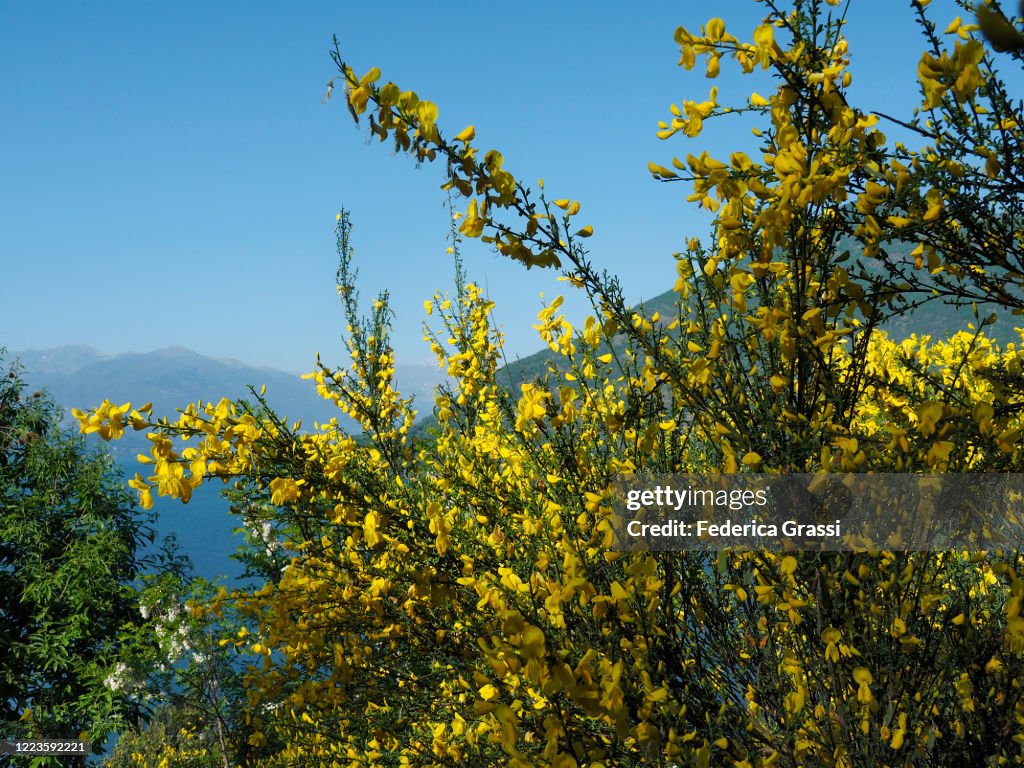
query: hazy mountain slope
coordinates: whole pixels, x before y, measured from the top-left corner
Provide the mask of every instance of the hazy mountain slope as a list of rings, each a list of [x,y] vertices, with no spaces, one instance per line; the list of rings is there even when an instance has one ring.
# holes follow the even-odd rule
[[[947,337],[960,330],[968,330],[968,324],[977,325],[970,307],[958,307],[936,301],[930,301],[917,308],[911,313],[894,318],[883,325],[882,329],[898,340],[907,339],[911,334],[929,335],[936,339]],[[498,372],[498,381],[516,390],[521,383],[532,381],[543,376],[549,359],[561,368],[565,359],[547,349],[543,349],[533,354],[510,362]],[[1012,342],[1020,344],[1022,339],[1013,327],[1024,325],[1024,321],[1013,316],[1008,312],[999,313],[996,323],[985,328],[986,335],[1003,345]],[[667,321],[676,316],[676,295],[672,290],[639,303],[648,317],[657,312]],[[617,349],[621,349],[625,341],[620,337],[613,343]],[[983,320],[992,311],[980,308],[980,315]]]
[[[106,399],[138,405],[152,401],[155,415],[173,416],[177,409],[198,401],[216,401],[223,397],[234,399],[253,399],[249,387],[266,386],[266,399],[279,415],[292,421],[301,420],[307,428],[336,416],[345,429],[356,430],[355,423],[318,395],[315,383],[298,375],[268,368],[257,368],[231,359],[207,357],[184,348],[172,347],[145,353],[127,353],[108,357],[87,346],[70,346],[43,350],[29,350],[13,353],[24,366],[26,379],[31,387],[47,390],[55,401],[68,411],[72,408],[93,408]],[[397,366],[396,377],[403,394],[415,395],[417,404],[429,415],[433,402],[433,390],[443,377],[441,370],[431,366]],[[142,438],[129,432],[126,440],[109,446],[117,456],[132,456],[147,445]]]

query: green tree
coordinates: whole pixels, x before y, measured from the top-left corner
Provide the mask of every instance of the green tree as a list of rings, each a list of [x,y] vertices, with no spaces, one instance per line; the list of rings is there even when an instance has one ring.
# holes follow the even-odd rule
[[[41,392],[27,393],[17,364],[5,365],[0,387],[0,737],[88,739],[98,750],[113,732],[144,715],[143,680],[133,683],[132,669],[142,666],[156,651],[145,630],[139,604],[144,574],[160,571],[177,583],[183,574],[184,561],[171,552],[143,554],[155,539],[152,514],[141,514],[106,453],[87,449],[83,438],[62,431],[60,410]]]

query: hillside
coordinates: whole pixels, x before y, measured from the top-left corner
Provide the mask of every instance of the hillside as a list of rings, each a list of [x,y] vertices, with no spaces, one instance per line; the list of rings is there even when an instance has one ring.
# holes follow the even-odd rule
[[[910,313],[892,319],[883,325],[882,329],[898,340],[909,338],[912,334],[933,336],[933,338],[946,337],[960,330],[968,330],[968,324],[976,324],[971,308],[959,307],[937,301],[930,301]],[[559,357],[546,348],[527,356],[516,360],[503,367],[499,373],[499,381],[507,382],[510,388],[518,389],[519,384],[544,377],[549,360],[561,364]],[[1017,319],[1005,312],[994,324],[986,328],[986,334],[1002,345],[1009,343],[1020,343],[1021,338],[1015,329]],[[676,316],[676,294],[671,290],[641,302],[636,305],[648,316],[658,311],[664,319]],[[620,336],[613,345],[618,349],[623,342]]]

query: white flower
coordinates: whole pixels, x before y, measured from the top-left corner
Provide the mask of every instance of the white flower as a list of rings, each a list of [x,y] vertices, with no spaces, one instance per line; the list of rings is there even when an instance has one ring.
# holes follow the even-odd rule
[[[276,536],[271,523],[268,519],[260,524],[259,530],[254,529],[254,534],[264,545],[267,556],[272,556],[281,549],[281,544]]]
[[[118,691],[122,690],[127,686],[128,680],[128,667],[124,662],[118,662],[114,668],[104,681],[104,686],[113,691]]]

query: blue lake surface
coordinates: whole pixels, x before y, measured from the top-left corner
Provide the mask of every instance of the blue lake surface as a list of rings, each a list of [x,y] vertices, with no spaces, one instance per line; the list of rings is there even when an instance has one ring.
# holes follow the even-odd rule
[[[188,504],[154,495],[153,511],[156,515],[156,526],[158,541],[154,546],[159,547],[159,539],[173,535],[181,552],[191,559],[194,575],[213,581],[219,579],[227,582],[239,580],[243,565],[230,557],[243,542],[242,534],[233,532],[242,521],[230,513],[230,504],[219,492],[225,487],[219,482],[206,484],[195,490]],[[139,470],[137,464],[121,466],[127,478]]]

